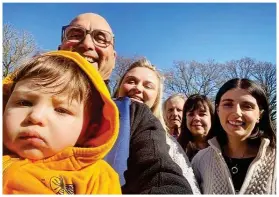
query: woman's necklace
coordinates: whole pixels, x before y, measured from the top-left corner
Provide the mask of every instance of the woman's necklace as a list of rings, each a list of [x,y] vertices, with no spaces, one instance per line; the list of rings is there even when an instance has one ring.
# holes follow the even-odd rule
[[[233,164],[232,158],[228,156],[227,158],[229,159],[230,167],[228,166],[229,167],[232,174],[234,175],[238,173],[239,171],[238,163]],[[242,157],[238,159],[243,159],[244,155],[245,155],[245,151],[244,150]]]
[[[238,173],[238,167],[236,162],[235,166],[231,167],[231,171],[233,175],[234,174]],[[231,162],[231,157],[230,160]]]

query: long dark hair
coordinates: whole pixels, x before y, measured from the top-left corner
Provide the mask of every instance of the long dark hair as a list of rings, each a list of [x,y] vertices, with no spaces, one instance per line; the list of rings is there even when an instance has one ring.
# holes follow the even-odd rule
[[[271,148],[276,146],[276,138],[273,126],[271,122],[270,116],[269,105],[265,91],[255,82],[248,79],[244,79],[236,78],[228,81],[220,88],[216,96],[215,102],[216,108],[219,106],[222,96],[228,91],[232,89],[239,88],[245,90],[253,96],[256,100],[260,110],[263,110],[259,123],[255,127],[251,134],[251,136],[247,139],[248,143],[259,144],[261,137],[265,137],[269,139]],[[225,145],[227,142],[227,137],[226,133],[222,127],[216,109],[214,116],[214,120],[212,128],[217,139],[221,146]]]
[[[194,111],[200,109],[205,109],[207,105],[208,106],[211,117],[211,122],[213,122],[213,118],[214,110],[212,103],[205,95],[193,94],[187,99],[184,105],[183,110],[181,128],[181,133],[177,140],[178,142],[185,151],[188,144],[191,140],[192,143],[194,140],[194,138],[190,130],[188,129],[187,124],[187,118],[186,113],[190,111]],[[211,127],[206,137],[206,141],[212,137],[213,133]]]

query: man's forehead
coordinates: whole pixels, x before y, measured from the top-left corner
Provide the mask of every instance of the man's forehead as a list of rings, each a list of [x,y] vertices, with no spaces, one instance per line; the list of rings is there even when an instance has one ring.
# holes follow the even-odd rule
[[[72,20],[70,24],[73,25],[79,25],[87,29],[100,29],[105,30],[111,32],[113,32],[112,31],[109,25],[106,20],[102,17],[96,14],[90,13],[86,13],[88,14],[82,14],[78,16],[74,19]]]
[[[183,98],[179,97],[175,97],[173,98],[167,101],[169,102],[166,102],[170,105],[183,104],[185,103],[185,100]]]

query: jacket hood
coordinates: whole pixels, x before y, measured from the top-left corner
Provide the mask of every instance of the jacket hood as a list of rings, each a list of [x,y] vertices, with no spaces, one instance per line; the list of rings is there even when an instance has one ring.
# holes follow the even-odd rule
[[[96,69],[89,62],[76,52],[65,51],[59,50],[61,51],[55,51],[44,53],[48,55],[58,56],[62,56],[70,59],[74,61],[86,74],[91,81],[95,88],[99,94],[103,102],[103,107],[102,114],[100,114],[101,118],[99,128],[96,132],[94,125],[89,125],[85,132],[81,133],[80,137],[85,136],[94,136],[87,139],[85,139],[85,143],[80,147],[74,147],[65,149],[67,153],[72,154],[78,157],[83,157],[83,159],[90,157],[95,160],[103,159],[113,146],[118,136],[119,128],[119,114],[117,106],[111,98],[110,94],[102,78]],[[4,111],[4,107],[11,93],[10,88],[13,84],[13,74],[6,77],[3,81],[3,113]],[[65,152],[57,155],[59,155],[65,157]],[[56,154],[56,159],[58,159]],[[93,103],[94,106],[94,100]]]

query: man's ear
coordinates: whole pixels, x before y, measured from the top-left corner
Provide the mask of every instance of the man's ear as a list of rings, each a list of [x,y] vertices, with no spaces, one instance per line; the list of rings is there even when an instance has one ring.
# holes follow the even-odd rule
[[[114,49],[113,54],[114,58],[114,62],[116,62],[117,55],[117,53]],[[113,67],[114,70],[116,64],[116,63],[115,63]]]

